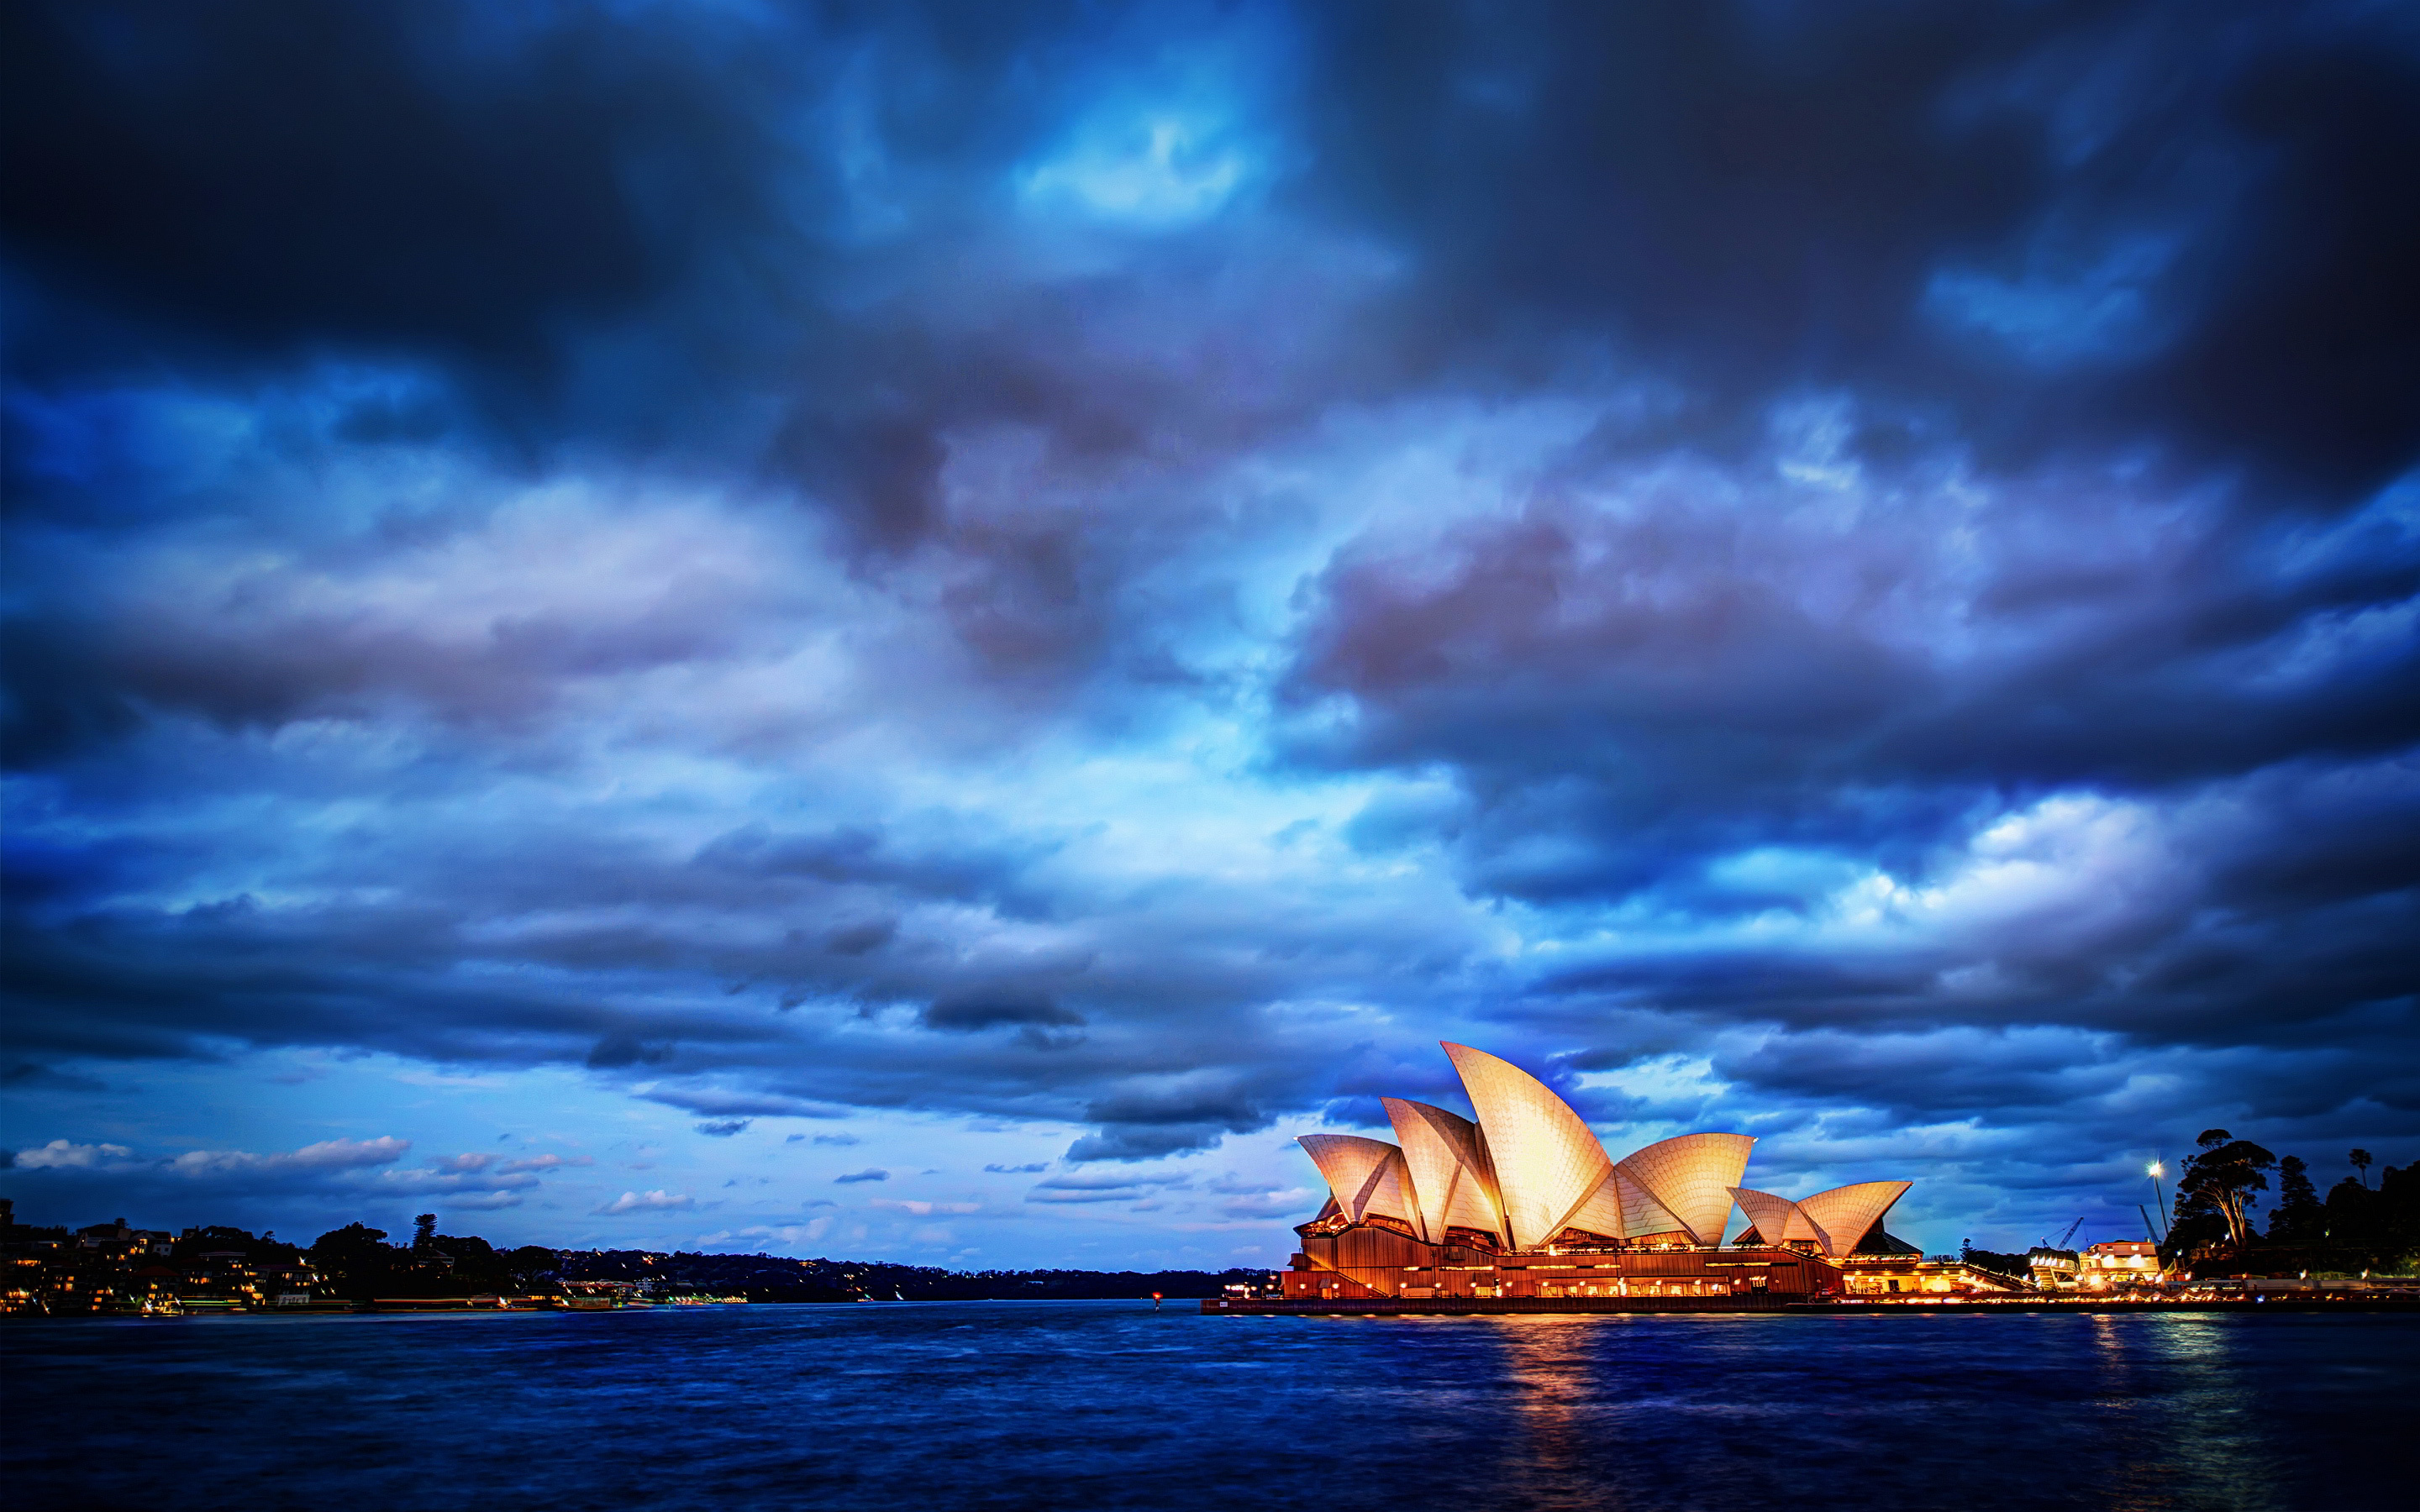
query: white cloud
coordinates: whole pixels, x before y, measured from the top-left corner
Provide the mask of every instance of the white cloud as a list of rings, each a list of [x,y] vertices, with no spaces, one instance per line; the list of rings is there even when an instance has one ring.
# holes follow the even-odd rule
[[[186,1152],[167,1163],[167,1168],[178,1175],[197,1179],[216,1179],[265,1174],[336,1173],[393,1163],[411,1149],[410,1141],[393,1136],[365,1140],[335,1139],[309,1145],[289,1152],[264,1155],[241,1150],[198,1150]]]
[[[16,1152],[13,1163],[20,1168],[86,1169],[110,1166],[129,1160],[133,1152],[127,1147],[107,1143],[85,1145],[76,1144],[65,1139],[54,1139],[48,1144]]]
[[[388,1170],[378,1173],[377,1181],[380,1190],[417,1194],[457,1194],[481,1192],[493,1196],[532,1188],[538,1184],[535,1174],[462,1173],[441,1170]]]
[[[1106,115],[1089,122],[1062,154],[1025,172],[1017,185],[1024,199],[1038,208],[1072,208],[1096,218],[1146,229],[1181,226],[1213,216],[1256,176],[1258,160],[1219,113],[1162,107],[1131,115]]]
[[[1279,1218],[1307,1212],[1315,1207],[1318,1194],[1308,1188],[1296,1187],[1269,1192],[1244,1195],[1230,1198],[1219,1210],[1229,1218],[1243,1219]]]
[[[598,1214],[612,1215],[640,1212],[688,1211],[695,1207],[694,1197],[687,1194],[675,1194],[660,1189],[643,1193],[627,1191],[612,1201],[595,1210]]]
[[[452,1210],[493,1211],[520,1207],[524,1199],[517,1191],[490,1191],[447,1195],[443,1206]]]
[[[1124,1172],[1100,1172],[1064,1175],[1046,1180],[1028,1192],[1026,1201],[1048,1204],[1083,1204],[1138,1200],[1164,1189],[1190,1186],[1190,1178],[1180,1174],[1152,1175]]]
[[[550,1153],[535,1157],[505,1162],[495,1166],[495,1171],[500,1175],[545,1171],[576,1166],[594,1165],[593,1158],[584,1156],[567,1158],[557,1154]]]
[[[751,1226],[735,1231],[738,1237],[761,1241],[771,1241],[790,1249],[802,1248],[822,1240],[830,1229],[833,1220],[827,1216],[814,1219],[803,1224],[772,1226]],[[702,1238],[698,1242],[703,1244],[708,1240]],[[728,1232],[721,1237],[732,1237]]]

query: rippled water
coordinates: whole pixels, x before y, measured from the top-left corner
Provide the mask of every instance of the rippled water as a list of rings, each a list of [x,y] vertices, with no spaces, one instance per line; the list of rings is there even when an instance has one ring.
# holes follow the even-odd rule
[[[29,1323],[0,1328],[8,1401],[0,1473],[8,1505],[177,1508],[1770,1508],[1792,1503],[1897,1508],[2400,1508],[2420,1504],[2420,1461],[2409,1427],[2420,1319],[2390,1316],[1667,1316],[1388,1319],[1203,1318],[1187,1306],[1073,1303],[694,1308],[595,1314],[279,1317]]]

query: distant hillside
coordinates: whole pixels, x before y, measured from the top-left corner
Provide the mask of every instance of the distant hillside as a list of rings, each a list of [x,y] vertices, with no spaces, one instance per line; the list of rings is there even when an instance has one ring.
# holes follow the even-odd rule
[[[1264,1285],[1270,1273],[1267,1270],[1107,1272],[1074,1270],[952,1272],[937,1268],[881,1262],[680,1252],[613,1251],[560,1251],[554,1275],[561,1282],[616,1280],[649,1283],[669,1290],[747,1296],[756,1302],[848,1302],[863,1296],[880,1300],[1143,1299],[1156,1292],[1171,1299],[1211,1298],[1232,1284]]]

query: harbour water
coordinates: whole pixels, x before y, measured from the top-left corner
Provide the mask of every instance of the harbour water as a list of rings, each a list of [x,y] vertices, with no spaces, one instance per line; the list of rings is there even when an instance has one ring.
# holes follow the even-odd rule
[[[2412,1430],[2420,1319],[2397,1316],[1665,1316],[1366,1319],[1203,1317],[1189,1304],[1056,1303],[656,1308],[645,1311],[54,1321],[0,1328],[8,1402],[0,1469],[10,1507],[340,1508],[1056,1508],[1245,1509],[1759,1509],[1801,1503],[1894,1508],[2390,1509],[2420,1504],[2420,1448]]]

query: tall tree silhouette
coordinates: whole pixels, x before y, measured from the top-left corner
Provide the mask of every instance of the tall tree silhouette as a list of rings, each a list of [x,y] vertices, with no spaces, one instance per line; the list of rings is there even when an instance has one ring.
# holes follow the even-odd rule
[[[2309,1176],[2307,1165],[2300,1157],[2288,1155],[2279,1161],[2279,1199],[2269,1225],[2266,1237],[2273,1243],[2315,1244],[2326,1238],[2327,1211]]]
[[[2181,1227],[2189,1215],[2213,1214],[2222,1222],[2227,1244],[2240,1250],[2253,1238],[2248,1214],[2257,1193],[2268,1189],[2266,1171],[2276,1165],[2276,1156],[2251,1141],[2237,1140],[2225,1129],[2205,1130],[2196,1142],[2200,1151],[2189,1160],[2179,1181],[2179,1222]]]

